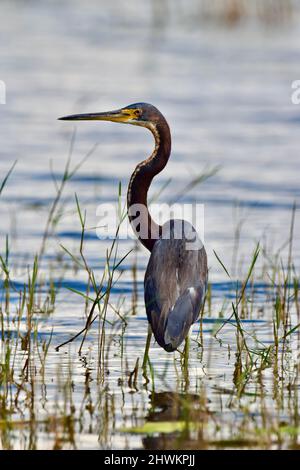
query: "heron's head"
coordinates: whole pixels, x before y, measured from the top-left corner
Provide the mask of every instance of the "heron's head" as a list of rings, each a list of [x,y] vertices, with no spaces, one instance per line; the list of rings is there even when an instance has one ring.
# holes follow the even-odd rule
[[[71,115],[59,118],[61,120],[80,121],[84,120],[101,121],[109,121],[128,124],[136,125],[150,128],[157,125],[160,120],[164,119],[160,111],[151,104],[143,103],[135,103],[120,109],[106,112],[101,112]]]

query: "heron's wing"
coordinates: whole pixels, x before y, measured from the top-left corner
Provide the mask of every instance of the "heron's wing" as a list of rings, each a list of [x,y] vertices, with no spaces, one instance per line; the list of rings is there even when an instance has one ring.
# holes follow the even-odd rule
[[[164,342],[169,345],[172,345],[172,349],[176,349],[187,336],[192,325],[197,320],[203,301],[203,297],[204,297],[202,288],[199,286],[195,288],[189,288],[182,294],[178,298],[173,308],[169,312],[164,330]]]
[[[193,312],[193,323],[198,319],[203,302],[207,286],[207,258],[204,246],[200,250],[190,251],[186,251],[184,260],[180,263],[180,267],[178,273],[178,281],[180,288],[180,293],[182,297],[186,299],[188,298]]]
[[[204,249],[187,251],[183,249],[183,241],[171,239],[173,240],[158,240],[154,245],[145,276],[145,301],[147,316],[157,341],[162,347],[166,347],[166,341],[171,341],[178,346],[187,335],[190,327],[197,320],[203,302],[207,279],[207,269],[206,254]]]
[[[148,320],[151,325],[153,330],[154,330],[159,321],[160,314],[162,309],[162,299],[160,298],[159,291],[155,278],[150,275],[145,275],[144,291],[144,295],[146,311]]]

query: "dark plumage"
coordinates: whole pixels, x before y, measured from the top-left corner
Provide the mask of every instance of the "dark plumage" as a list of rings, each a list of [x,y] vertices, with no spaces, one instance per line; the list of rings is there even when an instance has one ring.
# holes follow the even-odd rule
[[[174,351],[186,337],[192,324],[198,319],[206,290],[207,278],[207,261],[204,246],[191,250],[187,246],[190,242],[190,237],[186,238],[183,233],[182,239],[175,239],[174,234],[174,225],[181,226],[183,223],[188,235],[192,233],[197,238],[198,246],[202,245],[193,227],[186,222],[178,220],[172,220],[163,226],[163,231],[166,226],[170,228],[170,237],[166,239],[160,239],[154,244],[146,272],[144,284],[145,290],[145,301],[147,316],[158,344],[167,351]]]
[[[187,336],[191,326],[198,318],[204,299],[207,282],[207,258],[205,249],[192,226],[188,222],[179,220],[172,220],[161,226],[152,219],[147,206],[147,193],[153,178],[164,169],[167,163],[171,152],[171,137],[168,123],[158,109],[148,103],[136,103],[121,109],[105,113],[93,113],[68,116],[60,119],[67,120],[106,120],[131,124],[148,128],[153,134],[155,141],[155,147],[153,153],[145,160],[138,164],[130,179],[127,196],[128,214],[132,226],[137,236],[141,242],[151,253],[144,280],[145,294],[145,304],[149,323],[159,345],[169,352],[176,350]]]

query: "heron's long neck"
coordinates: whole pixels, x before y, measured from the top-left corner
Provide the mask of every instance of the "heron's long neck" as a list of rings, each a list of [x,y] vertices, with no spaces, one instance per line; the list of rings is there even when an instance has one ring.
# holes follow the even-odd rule
[[[128,214],[130,222],[137,236],[141,242],[148,250],[152,251],[154,244],[159,237],[161,232],[161,227],[152,219],[147,206],[147,193],[154,176],[161,172],[168,162],[171,150],[171,139],[169,127],[166,121],[162,120],[157,125],[153,125],[149,128],[154,136],[155,142],[155,147],[153,152],[148,159],[141,162],[136,168],[131,177],[128,187],[127,198]]]

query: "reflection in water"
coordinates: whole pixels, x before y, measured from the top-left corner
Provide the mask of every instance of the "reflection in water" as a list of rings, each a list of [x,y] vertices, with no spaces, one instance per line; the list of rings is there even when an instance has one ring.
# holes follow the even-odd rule
[[[203,427],[207,424],[208,412],[203,403],[203,398],[199,395],[187,393],[181,394],[173,392],[162,392],[158,393],[154,392],[150,396],[150,409],[146,418],[147,422],[156,423],[168,423],[170,428],[169,432],[159,432],[159,426],[157,427],[158,432],[143,438],[143,445],[145,449],[159,450],[170,449],[203,449],[207,446],[203,438]],[[181,430],[172,432],[172,423],[176,429],[176,424],[180,424]]]

